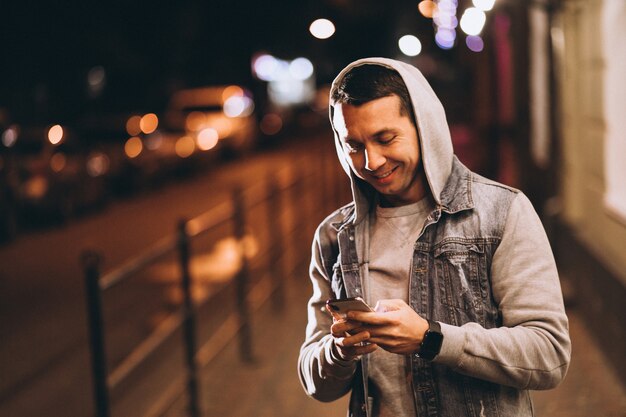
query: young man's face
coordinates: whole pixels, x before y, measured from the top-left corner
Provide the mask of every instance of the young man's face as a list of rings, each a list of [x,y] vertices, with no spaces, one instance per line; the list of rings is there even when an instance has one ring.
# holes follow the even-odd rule
[[[359,106],[338,103],[334,107],[333,124],[338,133],[344,149],[349,158],[349,163],[355,175],[372,185],[390,206],[400,206],[417,202],[424,196],[426,187],[420,164],[420,153],[417,131],[409,115],[400,114],[401,102],[398,96],[392,95],[367,102]]]

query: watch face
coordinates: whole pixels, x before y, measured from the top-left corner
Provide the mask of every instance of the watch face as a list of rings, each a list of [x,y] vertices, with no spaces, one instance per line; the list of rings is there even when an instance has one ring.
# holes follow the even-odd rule
[[[429,329],[426,333],[423,340],[418,353],[418,356],[423,359],[432,360],[440,351],[443,339],[443,334],[438,331]]]

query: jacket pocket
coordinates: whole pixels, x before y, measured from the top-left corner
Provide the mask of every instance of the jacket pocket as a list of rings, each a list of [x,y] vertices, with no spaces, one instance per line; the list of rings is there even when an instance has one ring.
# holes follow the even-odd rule
[[[331,288],[335,298],[346,298],[345,284],[344,286],[343,276],[341,268],[341,264],[339,258],[335,263],[332,268],[331,284]]]
[[[448,318],[451,324],[460,325],[470,321],[483,323],[484,315],[484,303],[488,302],[489,285],[488,276],[485,265],[485,255],[484,246],[480,242],[457,239],[444,241],[435,247],[434,254],[438,297],[441,304],[446,307]]]

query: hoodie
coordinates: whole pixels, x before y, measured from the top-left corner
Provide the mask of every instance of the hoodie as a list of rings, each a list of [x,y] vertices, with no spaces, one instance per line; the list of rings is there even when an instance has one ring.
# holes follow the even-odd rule
[[[440,205],[440,195],[449,176],[452,168],[453,152],[452,143],[444,109],[434,92],[422,74],[417,68],[405,63],[385,58],[369,58],[355,61],[340,72],[333,82],[333,88],[352,68],[365,64],[377,64],[396,70],[403,79],[409,91],[414,110],[418,134],[419,138],[428,138],[428,140],[420,140],[422,162],[428,183],[435,202]],[[354,222],[359,224],[368,213],[374,195],[371,187],[356,177],[352,173],[348,163],[348,157],[345,153],[337,132],[333,124],[333,108],[332,104],[329,108],[331,126],[334,132],[335,144],[339,160],[346,174],[350,177],[355,205],[356,214]]]
[[[528,389],[551,389],[563,379],[569,364],[571,347],[558,276],[550,247],[538,217],[528,199],[519,191],[479,176],[465,168],[454,155],[444,109],[428,83],[418,69],[405,63],[383,58],[367,58],[350,63],[334,80],[334,87],[352,67],[367,64],[382,65],[396,70],[405,82],[413,105],[423,167],[435,208],[428,217],[416,242],[409,292],[410,306],[423,317],[440,322],[444,339],[441,351],[432,363],[412,357],[413,387],[417,414],[446,416],[467,415],[533,415]],[[367,260],[362,258],[369,244],[368,216],[377,200],[374,188],[353,174],[336,130],[333,126],[338,157],[351,183],[353,202],[335,211],[321,223],[315,234],[309,271],[314,291],[308,305],[308,324],[299,359],[300,378],[307,394],[321,401],[332,401],[352,391],[350,415],[368,415],[368,357],[345,361],[339,357],[330,330],[332,319],[324,310],[325,299],[362,296],[363,280],[367,279]],[[329,110],[332,127],[333,106]]]

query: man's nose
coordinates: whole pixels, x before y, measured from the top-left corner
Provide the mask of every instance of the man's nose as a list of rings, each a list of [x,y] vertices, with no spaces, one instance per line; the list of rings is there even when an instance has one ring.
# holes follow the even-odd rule
[[[370,171],[374,171],[381,167],[385,162],[385,157],[374,147],[368,147],[365,151],[365,169]]]

